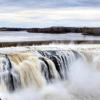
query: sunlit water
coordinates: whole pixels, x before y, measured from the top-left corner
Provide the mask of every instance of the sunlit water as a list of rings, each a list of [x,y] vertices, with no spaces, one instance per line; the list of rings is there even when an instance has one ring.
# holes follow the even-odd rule
[[[60,34],[55,34],[41,33],[35,33],[21,32],[0,32],[0,42],[14,42],[18,41],[16,42],[25,41],[41,41],[56,40],[100,40],[100,36],[89,36],[83,35],[80,33],[74,33]]]

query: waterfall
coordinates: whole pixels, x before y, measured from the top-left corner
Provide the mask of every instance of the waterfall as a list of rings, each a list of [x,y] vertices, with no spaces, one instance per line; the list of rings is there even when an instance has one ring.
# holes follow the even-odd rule
[[[43,57],[39,57],[41,64],[41,72],[44,76],[48,83],[51,82],[56,81],[54,80],[59,80],[60,77],[57,71],[53,62],[53,61],[50,60],[50,59]]]
[[[72,50],[61,51],[57,50],[51,51],[40,51],[40,50],[36,52],[36,54],[33,52],[16,53],[2,54],[1,53],[0,60],[0,87],[1,91],[9,91],[11,92],[22,88],[23,89],[29,86],[33,86],[35,88],[40,88],[46,85],[46,84],[53,83],[57,81],[63,80],[63,81],[68,79],[68,72],[72,63],[77,59],[82,58],[80,53],[76,51]]]
[[[60,76],[60,78],[66,80],[67,78],[67,72],[69,69],[71,65],[74,61],[77,61],[75,60],[81,58],[81,54],[80,53],[73,50],[69,50],[71,51],[38,51],[41,55],[50,59],[51,59],[51,60],[54,64],[56,69]]]
[[[100,54],[99,49],[97,53],[97,51],[90,49],[92,50],[84,50],[86,49],[80,50],[71,49],[61,50],[58,49],[54,50],[43,50],[37,49],[33,50],[32,48],[28,48],[28,51],[14,52],[5,53],[5,52],[0,54],[0,93],[3,92],[8,96],[7,100],[11,100],[8,98],[12,97],[13,94],[16,94],[20,95],[25,99],[16,99],[14,100],[29,100],[26,98],[30,98],[26,95],[28,94],[32,99],[28,99],[31,100],[35,99],[39,96],[40,99],[36,99],[39,100],[66,100],[82,100],[80,99],[89,100],[100,100],[98,99],[97,99],[97,95],[99,99],[100,96],[99,86],[100,82],[100,65]],[[24,94],[20,91],[24,91],[25,89],[25,97],[23,96]],[[34,97],[38,95],[36,98]],[[15,99],[16,98],[16,95],[15,95]],[[1,93],[0,96],[1,98]],[[91,99],[94,98],[96,99]]]
[[[24,88],[30,85],[33,85],[35,87],[41,87],[46,84],[46,83],[45,79],[41,73],[40,64],[39,60],[36,56],[35,58],[34,55],[30,53],[18,53],[20,54],[16,54],[8,55],[8,56],[11,61],[12,65],[14,69],[15,70],[19,73],[20,79],[21,87]]]
[[[12,66],[10,61],[7,55],[0,55],[0,90],[7,90],[5,89],[12,91],[14,90],[14,79],[12,73]],[[18,78],[18,80],[19,80],[19,79]]]

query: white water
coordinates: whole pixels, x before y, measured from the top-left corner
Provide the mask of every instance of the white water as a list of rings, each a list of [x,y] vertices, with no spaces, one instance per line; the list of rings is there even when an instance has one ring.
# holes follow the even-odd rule
[[[14,42],[29,41],[41,41],[56,40],[73,40],[71,41],[76,40],[100,40],[100,36],[85,36],[80,33],[74,33],[60,34],[55,34],[41,33],[28,33],[23,31],[21,32],[15,32],[11,31],[13,32],[0,32],[0,42]]]
[[[0,93],[0,97],[4,99],[1,100],[100,100],[100,71],[97,70],[95,65],[93,64],[95,63],[92,63],[90,64],[86,62],[81,60],[80,58],[79,60],[78,60],[74,63],[73,63],[69,72],[69,80],[61,82],[57,82],[53,84],[49,85],[47,85],[44,87],[38,90],[36,90],[32,88],[24,89],[26,90],[17,91],[14,93]],[[92,66],[90,65],[92,64]]]
[[[66,80],[60,80],[55,82],[51,84],[46,84],[41,88],[33,88],[34,86],[29,85],[24,89],[18,90],[14,92],[9,93],[7,92],[0,92],[0,98],[2,98],[2,100],[100,100],[100,63],[100,46],[98,45],[88,45],[88,48],[87,45],[79,46],[78,44],[77,46],[65,45],[59,49],[57,48],[60,46],[62,46],[63,45],[51,45],[51,48],[58,46],[56,49],[59,50],[61,50],[63,48],[64,50],[73,49],[78,51],[79,50],[83,56],[84,59],[76,59],[75,62],[71,63],[69,68],[68,75],[68,79]],[[30,62],[25,62],[26,61],[29,60],[31,61],[31,56],[33,60],[32,54],[29,53],[30,56],[29,57],[23,58],[25,56],[22,56],[22,58],[21,58],[24,62],[20,65],[20,61],[18,67],[16,66],[21,73],[22,73],[21,70],[25,72],[29,70],[23,69],[28,67],[22,65],[25,64],[26,64]],[[38,50],[46,48],[44,47],[39,46],[41,47],[32,47],[26,48],[28,47],[23,48],[19,48],[19,51],[24,52],[24,50],[27,51],[26,49],[30,50],[32,53],[33,48]],[[4,53],[9,51],[10,53],[16,51],[18,52],[18,46],[17,48],[9,48],[1,49],[0,52],[4,50]],[[74,56],[72,53],[68,58],[71,62],[71,57],[74,58]],[[51,49],[47,45],[46,49],[49,50]],[[20,55],[19,56],[15,56],[15,57],[17,60]],[[2,57],[0,55],[0,61],[2,61]],[[38,53],[34,51],[33,54],[33,55]],[[2,66],[2,62],[0,62],[0,66],[1,64]],[[19,69],[20,67],[22,67],[20,71]],[[30,73],[31,76],[31,71],[29,71]],[[24,75],[23,73],[22,78]],[[38,78],[37,78],[35,79],[40,79]],[[26,60],[24,61],[25,58]],[[10,50],[12,49],[12,51]],[[60,54],[59,52],[58,54]],[[25,54],[23,53],[25,55],[26,53]],[[0,67],[1,69],[1,66]]]

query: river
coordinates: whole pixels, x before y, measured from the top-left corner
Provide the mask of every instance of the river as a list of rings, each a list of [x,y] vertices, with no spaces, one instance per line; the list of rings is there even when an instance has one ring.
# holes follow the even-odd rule
[[[74,41],[78,41],[82,40],[83,41],[88,41],[86,40],[90,41],[89,40],[91,41],[100,40],[100,36],[94,36],[82,35],[82,33],[71,33],[57,34],[42,33],[29,33],[24,31],[20,32],[13,31],[11,32],[0,32],[0,42],[21,42],[25,41],[23,42],[28,41],[46,41],[61,40]]]

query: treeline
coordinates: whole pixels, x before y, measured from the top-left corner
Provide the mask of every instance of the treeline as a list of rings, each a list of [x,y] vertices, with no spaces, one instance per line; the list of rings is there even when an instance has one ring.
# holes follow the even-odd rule
[[[33,28],[27,31],[30,32],[31,32],[35,33],[33,32],[38,33],[58,33],[56,34],[61,33],[59,34],[64,33],[83,33],[85,35],[100,35],[100,28],[91,28],[83,27],[79,28],[73,27],[52,27],[48,28]]]
[[[27,28],[10,28],[2,27],[4,28],[0,28],[0,31],[27,31]]]
[[[78,27],[80,28],[76,27],[49,27],[47,28],[0,28],[0,31],[25,31],[33,33],[49,33],[54,34],[54,33],[58,34],[65,33],[83,33],[85,35],[100,35],[100,28],[94,28],[90,27],[92,28],[84,27]]]

